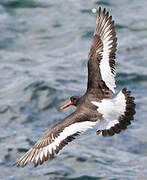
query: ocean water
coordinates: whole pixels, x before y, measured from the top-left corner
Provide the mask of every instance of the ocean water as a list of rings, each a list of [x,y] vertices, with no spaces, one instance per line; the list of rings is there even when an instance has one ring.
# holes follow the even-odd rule
[[[103,0],[99,1],[95,0],[47,0],[1,0],[0,3],[0,180],[96,180],[100,179],[105,180],[147,180],[147,78],[147,0],[122,0]],[[68,101],[70,96],[75,95],[81,95],[86,91],[87,73],[87,56],[91,44],[96,18],[96,14],[92,13],[91,9],[100,6],[108,10],[115,21],[118,40],[117,63],[117,92],[124,87],[132,91],[132,95],[136,97],[136,115],[134,120],[127,130],[118,135],[105,138],[100,136],[96,136],[96,128],[87,132],[69,145],[64,148],[60,153],[51,160],[36,168],[31,165],[24,168],[18,168],[11,165],[22,155],[40,138],[47,129],[74,111],[74,106],[64,111],[60,111],[59,107]]]

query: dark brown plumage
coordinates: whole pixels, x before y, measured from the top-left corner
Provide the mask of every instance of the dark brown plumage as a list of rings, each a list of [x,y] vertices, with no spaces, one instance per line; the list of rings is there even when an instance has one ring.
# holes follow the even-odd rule
[[[97,135],[101,134],[104,136],[112,136],[121,132],[121,130],[125,130],[131,123],[130,121],[133,120],[135,112],[135,106],[134,99],[131,95],[131,92],[126,90],[125,88],[120,91],[114,99],[112,96],[115,91],[115,55],[117,43],[116,33],[115,31],[114,22],[108,12],[104,8],[103,12],[99,7],[97,20],[92,43],[88,57],[88,76],[87,89],[85,94],[80,97],[76,96],[72,96],[69,103],[62,107],[61,109],[67,108],[68,106],[73,105],[78,109],[74,112],[63,120],[62,120],[47,131],[43,137],[27,152],[17,161],[16,165],[24,167],[29,163],[32,162],[35,167],[41,164],[51,158],[56,154],[66,145],[73,140],[83,132],[97,124],[98,129],[96,133]]]

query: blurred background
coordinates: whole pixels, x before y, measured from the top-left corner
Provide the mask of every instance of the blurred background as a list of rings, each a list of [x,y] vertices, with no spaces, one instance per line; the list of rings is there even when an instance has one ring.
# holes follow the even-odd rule
[[[66,180],[70,179],[75,180],[98,180],[96,179],[113,180],[120,179],[125,180],[138,179],[147,180],[147,116],[146,112],[147,108],[147,61],[146,57],[147,49],[147,0],[122,0],[90,0],[22,0],[1,0],[0,3],[0,180]],[[92,8],[97,8],[100,6],[108,10],[115,21],[118,40],[117,63],[117,93],[121,88],[126,87],[132,91],[132,95],[136,97],[137,113],[134,120],[127,130],[118,135],[106,138],[100,136],[96,136],[96,128],[87,132],[62,150],[59,155],[56,156],[51,160],[36,168],[30,165],[25,168],[18,168],[11,165],[32,146],[43,134],[47,129],[65,117],[74,110],[74,107],[60,112],[59,107],[68,101],[70,96],[75,95],[80,95],[85,92],[87,80],[87,57],[91,43],[97,15],[92,13]]]

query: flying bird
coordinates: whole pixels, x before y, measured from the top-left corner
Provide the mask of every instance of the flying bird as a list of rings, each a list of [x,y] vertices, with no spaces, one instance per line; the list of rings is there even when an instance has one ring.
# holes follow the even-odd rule
[[[59,122],[48,130],[42,138],[15,163],[17,164],[15,165],[25,167],[28,163],[32,162],[35,167],[41,164],[49,159],[59,152],[63,147],[73,140],[82,133],[87,130],[96,126],[97,130],[96,134],[104,136],[112,136],[119,133],[127,128],[127,126],[131,124],[130,120],[133,120],[135,112],[135,105],[134,100],[135,98],[131,96],[131,92],[126,90],[124,87],[118,94],[114,95],[115,93],[115,55],[117,44],[116,32],[115,31],[114,22],[108,12],[104,9],[99,8],[91,47],[88,56],[88,73],[87,90],[83,96],[74,96],[70,97],[70,102],[60,108],[64,109],[72,105],[76,107],[75,111],[64,119]]]

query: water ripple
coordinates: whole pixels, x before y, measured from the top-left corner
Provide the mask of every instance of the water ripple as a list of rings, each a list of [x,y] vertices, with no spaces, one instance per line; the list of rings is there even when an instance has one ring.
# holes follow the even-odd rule
[[[24,0],[18,1],[20,0],[16,0],[12,1],[8,1],[4,3],[2,3],[3,6],[7,8],[15,8],[13,9],[20,8],[32,8],[43,7],[43,5],[32,0]]]
[[[141,75],[133,73],[129,74],[125,73],[121,73],[117,74],[117,83],[120,85],[126,85],[132,83],[139,83],[146,82],[147,80],[147,75]]]
[[[118,0],[88,1],[78,0],[62,1],[56,0],[52,1],[40,0],[1,0],[0,3],[0,66],[0,129],[0,179],[11,180],[66,180],[88,180],[107,179],[111,180],[118,179],[122,180],[143,179],[147,179],[147,133],[146,129],[147,125],[146,116],[147,102],[146,90],[147,84],[147,73],[146,69],[147,65],[146,55],[147,39],[147,24],[146,11],[147,3],[145,0],[139,1]],[[127,130],[113,137],[105,138],[95,135],[97,127],[87,132],[61,151],[59,155],[56,156],[51,160],[45,163],[40,167],[35,168],[31,165],[25,168],[18,168],[11,165],[22,155],[51,127],[76,109],[72,108],[60,112],[59,107],[68,101],[70,96],[81,94],[86,91],[87,73],[87,56],[91,44],[96,18],[96,14],[92,13],[91,9],[99,6],[109,9],[116,23],[116,29],[118,38],[117,73],[116,80],[118,86],[116,90],[126,87],[136,98],[135,103],[137,112],[134,120]]]

